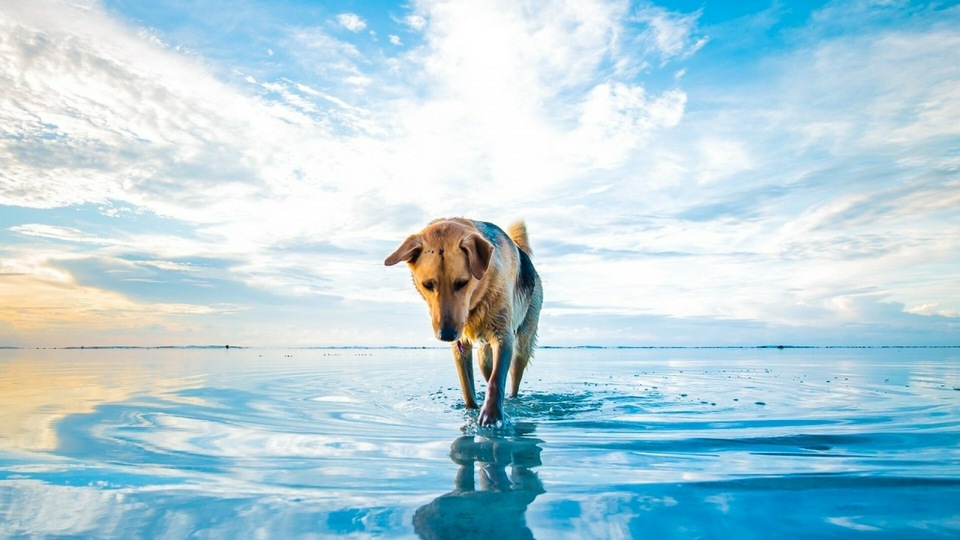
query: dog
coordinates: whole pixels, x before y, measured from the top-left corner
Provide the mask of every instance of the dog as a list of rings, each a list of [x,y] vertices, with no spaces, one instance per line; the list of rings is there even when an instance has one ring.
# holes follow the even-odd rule
[[[543,297],[542,282],[531,261],[531,250],[524,221],[515,222],[505,232],[495,224],[461,218],[435,220],[420,232],[409,236],[383,263],[390,267],[404,260],[408,263],[415,287],[429,306],[434,333],[438,339],[451,344],[466,407],[476,409],[472,354],[474,344],[478,345],[479,364],[488,387],[478,419],[479,426],[494,426],[503,420],[503,407],[507,370],[511,373],[510,398],[516,397],[524,370],[531,359],[535,345]]]

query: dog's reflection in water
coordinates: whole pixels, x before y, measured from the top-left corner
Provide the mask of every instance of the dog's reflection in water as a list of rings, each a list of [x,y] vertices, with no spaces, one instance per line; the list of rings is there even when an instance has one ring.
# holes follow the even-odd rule
[[[525,522],[525,513],[528,506],[540,494],[545,492],[534,468],[541,465],[539,439],[524,437],[500,438],[487,438],[479,436],[463,436],[452,442],[450,458],[459,466],[453,491],[418,509],[413,518],[415,532],[425,540],[478,538],[502,540],[515,539],[532,539],[533,535]]]

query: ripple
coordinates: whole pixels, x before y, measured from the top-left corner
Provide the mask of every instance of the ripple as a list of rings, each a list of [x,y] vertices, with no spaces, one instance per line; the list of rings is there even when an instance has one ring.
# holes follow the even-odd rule
[[[361,401],[355,398],[349,396],[335,395],[329,395],[325,396],[318,396],[313,398],[309,398],[310,400],[315,401],[330,403],[360,403]]]
[[[70,356],[1,373],[14,393],[4,403],[16,411],[0,445],[0,536],[160,536],[229,536],[256,529],[277,537],[347,533],[359,536],[413,536],[412,518],[422,507],[454,505],[465,518],[480,519],[491,508],[513,504],[536,537],[676,537],[679,523],[687,536],[717,537],[745,531],[783,532],[784,515],[797,515],[797,536],[841,537],[854,531],[879,529],[886,536],[937,535],[957,537],[955,501],[960,489],[960,404],[953,388],[960,387],[960,365],[953,356],[904,360],[892,354],[862,357],[843,353],[754,351],[542,351],[528,373],[519,398],[505,400],[506,425],[500,430],[477,429],[475,411],[466,411],[448,351],[370,351],[360,355],[319,351],[148,352],[134,361],[127,352],[77,366]],[[496,480],[506,490],[483,490],[482,482]],[[514,490],[514,482],[539,486],[536,490]]]

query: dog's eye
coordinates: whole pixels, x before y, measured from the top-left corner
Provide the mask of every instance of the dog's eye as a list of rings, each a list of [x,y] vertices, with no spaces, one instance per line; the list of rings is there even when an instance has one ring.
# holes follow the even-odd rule
[[[423,288],[427,290],[428,291],[434,291],[436,285],[434,281],[426,281],[422,283]]]
[[[468,281],[467,279],[459,279],[454,282],[454,289],[455,291],[459,291],[461,290],[467,285]]]

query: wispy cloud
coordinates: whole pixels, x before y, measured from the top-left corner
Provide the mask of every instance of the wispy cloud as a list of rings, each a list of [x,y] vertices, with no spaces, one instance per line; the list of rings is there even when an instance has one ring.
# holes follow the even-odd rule
[[[9,228],[10,232],[26,236],[53,239],[81,243],[108,245],[114,243],[113,241],[98,237],[73,228],[47,225],[41,224],[25,224]]]
[[[645,28],[638,34],[637,39],[647,53],[659,56],[662,62],[677,58],[688,58],[698,51],[708,42],[708,38],[700,33],[697,23],[701,12],[689,13],[672,12],[659,6],[647,5],[639,9],[633,16],[634,20],[643,24]]]

